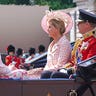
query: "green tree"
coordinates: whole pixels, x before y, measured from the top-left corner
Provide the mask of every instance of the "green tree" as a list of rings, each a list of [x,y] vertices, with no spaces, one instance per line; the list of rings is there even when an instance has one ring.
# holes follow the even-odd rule
[[[20,5],[27,4],[25,5],[30,5],[30,0],[0,0],[0,4],[13,4]]]
[[[16,0],[16,5],[22,5],[27,4],[25,5],[30,5],[30,0]]]
[[[35,4],[40,5],[48,5],[49,7],[49,9],[55,10],[59,9],[63,9],[75,7],[76,5],[77,4],[73,3],[73,0],[35,0],[35,2],[34,0]]]
[[[14,4],[15,2],[15,0],[0,0],[0,4]]]

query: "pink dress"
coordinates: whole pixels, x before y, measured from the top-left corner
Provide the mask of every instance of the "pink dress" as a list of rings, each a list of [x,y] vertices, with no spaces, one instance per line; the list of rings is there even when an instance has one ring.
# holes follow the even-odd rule
[[[71,56],[71,47],[69,42],[66,37],[67,36],[62,36],[64,37],[61,37],[57,43],[54,43],[54,39],[49,46],[48,51],[47,59],[47,63],[45,67],[43,68],[39,68],[33,69],[29,71],[28,70],[28,74],[29,74],[31,78],[36,78],[34,79],[40,78],[42,71],[48,71],[46,70],[51,71],[56,71],[64,66],[64,64],[66,64],[69,60]]]
[[[66,64],[69,60],[71,55],[71,49],[69,41],[67,40],[65,36],[63,36],[58,42],[54,44],[54,41],[49,45],[47,59],[47,63],[44,69],[45,70],[50,70],[55,71],[63,67],[65,63]]]
[[[63,65],[67,63],[70,58],[71,54],[71,47],[69,42],[64,35],[63,37],[61,37],[57,43],[54,43],[54,39],[49,46],[48,50],[47,63],[45,67],[43,68],[36,68],[28,71],[21,69],[12,70],[2,63],[2,60],[0,60],[0,78],[10,78],[17,79],[26,80],[39,79],[41,75],[41,73],[44,71],[48,71],[46,70],[51,71],[55,71],[63,67]]]

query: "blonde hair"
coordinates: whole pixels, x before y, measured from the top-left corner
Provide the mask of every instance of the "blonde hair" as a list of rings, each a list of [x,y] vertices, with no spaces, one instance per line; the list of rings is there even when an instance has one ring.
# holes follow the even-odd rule
[[[65,31],[65,26],[64,22],[60,19],[56,20],[58,19],[50,19],[48,23],[50,23],[57,29],[59,29],[61,35],[63,35],[63,34]]]

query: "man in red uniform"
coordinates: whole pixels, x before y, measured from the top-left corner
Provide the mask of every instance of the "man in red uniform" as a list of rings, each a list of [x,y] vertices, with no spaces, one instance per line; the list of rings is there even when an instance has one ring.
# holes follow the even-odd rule
[[[8,65],[14,63],[15,65],[16,61],[15,51],[15,47],[13,45],[9,45],[7,49],[8,54],[5,58],[5,63],[8,67]]]
[[[80,18],[79,16],[80,19],[78,21],[78,28],[80,33],[82,34],[83,38],[80,39],[76,41],[73,49],[71,59],[69,64],[66,64],[65,68],[68,67],[66,68],[71,67],[73,66],[79,62],[87,59],[95,55],[96,55],[96,33],[95,35],[96,27],[96,15],[85,11],[81,9],[79,10],[80,14]]]

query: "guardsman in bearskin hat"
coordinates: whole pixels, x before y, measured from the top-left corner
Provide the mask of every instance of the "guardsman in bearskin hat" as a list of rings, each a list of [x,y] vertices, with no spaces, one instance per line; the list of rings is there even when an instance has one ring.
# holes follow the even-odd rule
[[[24,65],[25,60],[26,59],[22,58],[23,54],[23,49],[22,48],[18,48],[16,52],[17,58],[17,63],[15,65],[16,68],[23,68],[23,63]]]
[[[13,45],[9,45],[7,48],[7,50],[8,56],[6,56],[5,61],[5,63],[7,66],[12,63],[16,63],[15,48]]]

